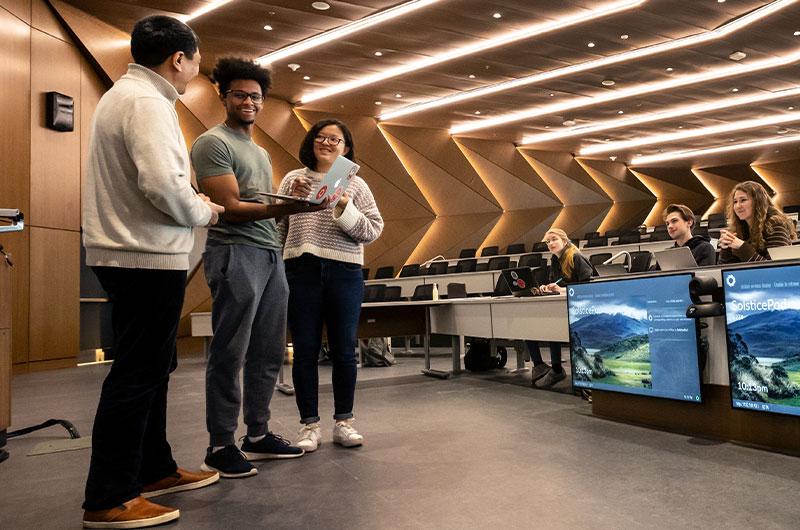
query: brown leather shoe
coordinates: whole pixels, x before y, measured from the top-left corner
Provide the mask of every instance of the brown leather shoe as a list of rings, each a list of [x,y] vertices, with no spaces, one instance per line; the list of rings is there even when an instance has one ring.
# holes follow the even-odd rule
[[[149,498],[170,493],[198,489],[212,484],[218,481],[220,477],[219,473],[215,472],[192,472],[179,467],[175,473],[160,480],[154,483],[144,486],[142,492],[142,497]]]
[[[151,502],[140,496],[130,500],[119,506],[111,509],[84,512],[83,523],[84,528],[121,529],[143,528],[162,524],[179,518],[180,514],[178,509],[159,505]]]

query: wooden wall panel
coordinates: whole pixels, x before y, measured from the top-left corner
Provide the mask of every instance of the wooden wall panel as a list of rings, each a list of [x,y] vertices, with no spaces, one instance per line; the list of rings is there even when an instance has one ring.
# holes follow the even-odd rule
[[[487,236],[481,246],[489,246],[496,245],[500,247],[501,251],[511,243],[524,243],[529,251],[534,243],[541,241],[546,231],[550,228],[563,209],[560,205],[555,207],[508,211],[504,213]]]
[[[596,231],[603,233],[609,229],[632,228],[644,223],[656,200],[655,196],[646,189],[640,181],[633,176],[624,164],[612,162],[583,159],[577,161],[581,166],[597,183],[612,200],[613,204]]]
[[[458,256],[460,249],[465,248],[479,248],[501,217],[501,213],[474,213],[476,214],[450,215],[437,217],[419,244],[408,258],[405,263],[420,263],[440,255],[449,258]]]
[[[688,169],[671,171],[677,175],[681,170],[680,177],[668,182],[650,175],[646,169],[632,171],[642,182],[658,199],[647,218],[645,222],[648,226],[663,223],[662,212],[670,203],[683,203],[695,212],[704,212],[714,203],[714,198]],[[694,184],[690,187],[695,188],[699,185],[703,190],[703,194],[688,189],[690,179]]]
[[[71,42],[71,39],[67,32],[57,19],[50,7],[45,0],[33,0],[31,4],[31,26],[49,35],[65,42]]]
[[[709,214],[716,213],[724,213],[728,196],[733,187],[739,182],[704,169],[693,169],[692,171],[697,179],[706,187],[713,196],[714,200],[710,207],[703,212],[695,212],[696,216],[701,216],[705,219]]]
[[[398,219],[386,224],[380,238],[375,242],[365,247],[365,261],[364,266],[371,269],[371,277],[375,274],[377,268],[384,266],[393,266],[397,272],[401,266],[414,251],[430,228],[434,221],[432,218],[419,218],[415,219]]]
[[[0,113],[6,133],[0,135],[0,158],[3,162],[3,176],[0,180],[0,207],[11,207],[18,208],[28,215],[30,208],[30,192],[29,187],[30,165],[30,130],[31,126],[30,109],[30,27],[7,11],[0,9],[0,88]]]
[[[27,24],[29,24],[31,20],[31,0],[0,0],[0,7],[17,17]]]
[[[32,227],[30,231],[30,252],[31,258],[30,279],[30,361],[77,358],[79,346],[79,303],[80,291],[79,280],[80,236],[78,232]]]
[[[23,363],[28,360],[29,340],[28,332],[29,322],[30,267],[30,231],[26,229],[22,232],[0,234],[0,242],[11,256],[14,266],[11,272],[13,299],[12,319],[14,332],[12,343],[12,364]]]
[[[81,56],[75,47],[44,33],[33,31],[31,37],[31,173],[30,181],[31,201],[29,221],[32,225],[70,230],[80,230],[80,175],[81,143],[80,139],[81,125],[80,103],[81,83]],[[45,114],[45,95],[46,91],[56,91],[73,97],[75,101],[75,130],[71,132],[59,132],[48,129],[44,126]]]
[[[792,205],[800,205],[800,160],[790,160],[781,162],[760,165],[755,164],[751,167],[759,176],[761,180],[766,183],[776,191],[775,202],[782,207]]]

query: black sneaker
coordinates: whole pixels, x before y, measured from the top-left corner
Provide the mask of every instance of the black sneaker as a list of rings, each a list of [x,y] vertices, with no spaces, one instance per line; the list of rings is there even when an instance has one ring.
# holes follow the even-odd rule
[[[211,446],[207,450],[207,454],[201,469],[205,471],[217,471],[222,478],[241,478],[256,475],[259,471],[251,464],[250,464],[240,450],[234,445],[229,445],[220,450],[213,452]]]
[[[242,452],[248,461],[255,461],[271,459],[284,459],[301,457],[305,453],[303,449],[291,445],[289,441],[278,435],[268,432],[265,437],[256,442],[251,442],[248,437],[245,437],[241,447]]]

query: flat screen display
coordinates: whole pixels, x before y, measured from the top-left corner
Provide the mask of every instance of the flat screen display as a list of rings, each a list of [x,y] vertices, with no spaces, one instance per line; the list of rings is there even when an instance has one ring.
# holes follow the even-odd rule
[[[567,289],[570,347],[573,383],[577,387],[603,390],[701,403],[700,371],[697,350],[697,334],[695,321],[684,316],[690,303],[688,287],[693,274],[685,273],[650,277],[625,279],[570,285]]]
[[[752,268],[723,270],[722,274],[725,293],[726,325],[732,407],[745,409],[800,416],[800,318],[800,265],[787,265]]]

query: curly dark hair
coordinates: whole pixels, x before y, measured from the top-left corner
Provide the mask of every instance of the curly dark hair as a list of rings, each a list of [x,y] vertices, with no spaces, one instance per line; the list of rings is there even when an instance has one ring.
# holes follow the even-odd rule
[[[212,73],[212,79],[218,86],[220,94],[226,94],[232,81],[237,80],[251,80],[256,81],[260,86],[263,94],[265,97],[272,84],[271,75],[269,70],[252,61],[235,57],[226,57],[219,59]]]
[[[300,147],[299,156],[301,162],[310,169],[316,171],[317,165],[317,160],[314,151],[314,142],[316,137],[322,129],[330,125],[335,125],[342,131],[345,144],[349,149],[343,156],[351,161],[355,161],[355,149],[352,135],[349,129],[342,121],[332,118],[327,118],[319,121],[313,125],[306,135]]]
[[[153,15],[139,20],[135,25],[131,35],[131,52],[135,62],[140,65],[147,67],[154,67],[159,65],[176,52],[182,51],[191,60],[199,48],[199,39],[193,30],[186,24],[174,18],[161,15]]]

